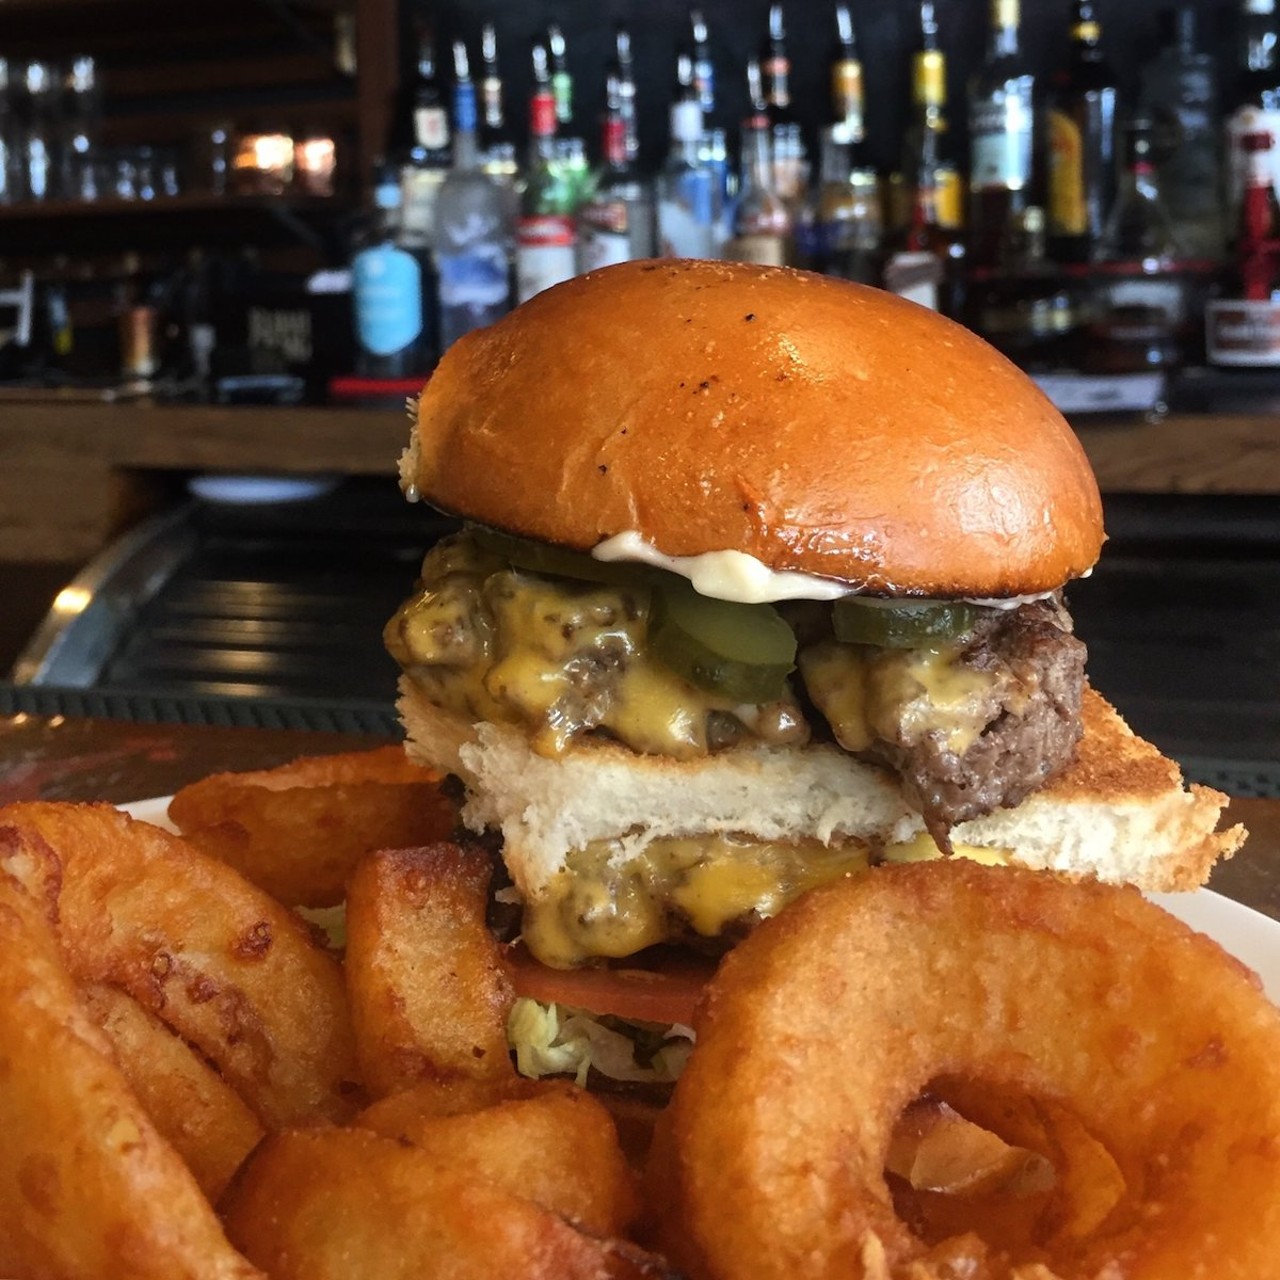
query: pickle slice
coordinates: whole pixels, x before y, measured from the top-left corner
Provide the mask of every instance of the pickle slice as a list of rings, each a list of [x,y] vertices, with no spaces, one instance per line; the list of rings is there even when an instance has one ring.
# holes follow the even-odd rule
[[[847,595],[833,602],[832,615],[834,633],[840,642],[873,645],[890,648],[914,648],[941,641],[954,641],[972,630],[980,615],[981,606],[952,601],[881,600]]]
[[[653,654],[673,671],[700,687],[741,704],[761,704],[784,696],[787,676],[794,668],[796,640],[789,626],[772,605],[735,603],[702,596],[690,587],[664,583],[654,596],[650,636]]]
[[[588,553],[555,544],[528,539],[488,527],[472,525],[469,529],[478,544],[507,561],[516,568],[548,576],[568,578],[612,585],[648,585],[656,571],[648,566],[624,562],[597,560]]]

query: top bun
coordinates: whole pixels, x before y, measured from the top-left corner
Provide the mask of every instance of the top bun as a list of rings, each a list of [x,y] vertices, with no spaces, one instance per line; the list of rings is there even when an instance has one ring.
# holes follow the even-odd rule
[[[981,339],[935,313],[880,290],[790,269],[697,260],[652,260],[618,264],[560,284],[451,346],[420,398],[416,431],[401,465],[403,483],[446,511],[533,538],[583,549],[630,530],[670,557],[726,550],[747,552],[771,568],[829,577],[873,593],[1000,598],[1055,589],[1094,565],[1102,543],[1101,505],[1094,475],[1073,431],[1031,380]]]

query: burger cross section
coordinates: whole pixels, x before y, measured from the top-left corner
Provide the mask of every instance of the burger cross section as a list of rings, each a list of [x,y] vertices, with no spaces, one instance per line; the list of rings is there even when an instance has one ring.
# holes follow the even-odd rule
[[[540,961],[564,967],[671,943],[720,950],[810,887],[869,864],[953,852],[1163,889],[1199,883],[1241,833],[1214,833],[1224,797],[1190,787],[1091,690],[1062,589],[1093,566],[1103,543],[1100,497],[1081,447],[1066,423],[1028,379],[966,330],[888,294],[802,273],[715,262],[630,262],[559,286],[452,348],[417,403],[415,428],[401,464],[405,491],[463,519],[463,531],[428,554],[418,588],[386,628],[388,647],[404,669],[401,704],[411,755],[464,781],[466,826],[501,831],[505,864],[523,906],[522,940]],[[727,554],[754,565],[749,591],[720,568]]]

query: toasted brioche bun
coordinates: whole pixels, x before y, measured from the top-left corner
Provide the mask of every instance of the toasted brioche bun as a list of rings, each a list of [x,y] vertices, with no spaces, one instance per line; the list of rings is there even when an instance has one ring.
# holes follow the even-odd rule
[[[1098,558],[1103,536],[1099,492],[1082,448],[1064,419],[1022,372],[973,334],[936,314],[879,290],[795,270],[711,261],[655,260],[615,265],[557,286],[450,347],[418,402],[416,431],[400,465],[405,488],[447,511],[537,539],[585,550],[614,535],[635,531],[662,553],[676,557],[728,550],[747,552],[769,567],[837,579],[874,593],[997,598],[1050,590],[1087,571]]]
[[[431,704],[408,679],[403,679],[398,707],[408,734],[406,750],[416,762],[457,774],[469,787],[462,820],[472,829],[497,828],[504,836],[504,858],[522,895],[535,898],[563,866],[567,854],[593,840],[618,840],[625,856],[639,855],[654,838],[728,832],[770,842],[816,838],[831,846],[854,840],[887,846],[910,844],[924,832],[921,818],[904,800],[892,775],[827,743],[795,748],[744,746],[688,762],[638,755],[607,741],[585,741],[558,759],[533,753],[521,729],[469,721]],[[959,825],[952,832],[954,844],[1001,852],[1010,863],[1160,891],[1189,890],[1204,883],[1215,860],[1233,853],[1245,839],[1243,827],[1216,830],[1227,796],[1202,786],[1184,787],[1179,768],[1131,731],[1117,712],[1096,692],[1086,689],[1082,713],[1084,732],[1074,764],[1021,804]]]

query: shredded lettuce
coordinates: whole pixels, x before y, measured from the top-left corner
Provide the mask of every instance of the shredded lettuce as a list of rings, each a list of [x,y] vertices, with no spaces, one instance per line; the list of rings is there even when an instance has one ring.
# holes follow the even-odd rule
[[[508,1020],[508,1039],[515,1052],[519,1073],[535,1079],[548,1075],[573,1075],[580,1085],[585,1085],[590,1070],[622,1082],[671,1083],[678,1078],[692,1048],[693,1031],[684,1025],[658,1029],[622,1023],[617,1019],[597,1017],[581,1010],[544,1003],[522,996],[515,1001]]]

